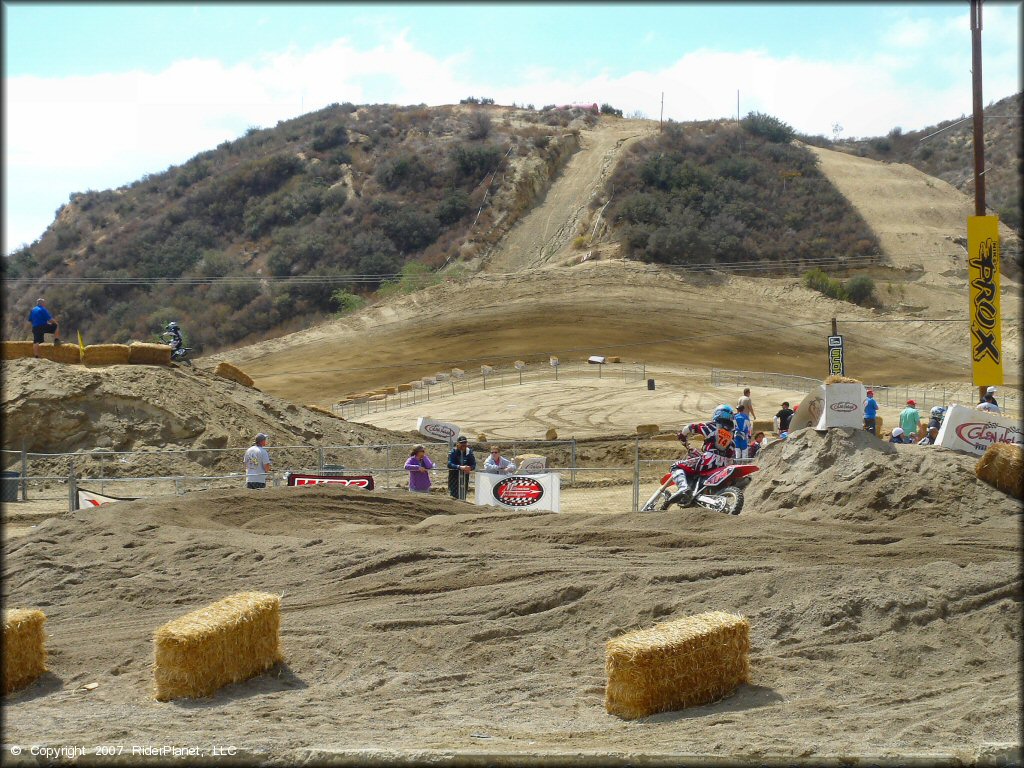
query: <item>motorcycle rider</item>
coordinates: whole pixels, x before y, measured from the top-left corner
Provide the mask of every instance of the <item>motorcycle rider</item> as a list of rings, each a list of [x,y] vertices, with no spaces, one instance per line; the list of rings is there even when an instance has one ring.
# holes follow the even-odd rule
[[[694,423],[684,426],[676,437],[685,444],[689,434],[699,434],[705,439],[700,454],[678,462],[673,466],[684,468],[688,487],[678,489],[692,494],[692,488],[689,484],[690,476],[708,470],[728,465],[735,457],[734,438],[736,409],[727,404],[722,404],[715,409],[709,422]]]
[[[175,321],[171,321],[167,325],[165,329],[164,337],[170,337],[168,342],[172,350],[172,355],[184,346],[182,334],[179,325]]]

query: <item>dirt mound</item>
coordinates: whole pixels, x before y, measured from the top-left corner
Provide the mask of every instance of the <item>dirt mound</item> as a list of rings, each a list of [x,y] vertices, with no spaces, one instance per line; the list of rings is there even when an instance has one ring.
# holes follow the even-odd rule
[[[19,450],[23,439],[29,452],[69,452],[94,449],[133,450],[164,448],[223,448],[248,446],[257,432],[268,432],[276,445],[321,443],[339,445],[407,441],[408,437],[370,426],[351,423],[251,389],[198,368],[122,365],[92,368],[54,363],[40,358],[2,362],[3,387],[4,449]]]
[[[746,496],[746,513],[799,519],[857,521],[899,520],[907,523],[941,520],[956,524],[1020,525],[1021,507],[1017,501],[977,479],[974,473],[977,458],[938,447],[890,444],[862,430],[831,429],[824,432],[806,429],[793,433],[788,440],[770,444],[758,458],[761,471],[753,475]]]
[[[836,523],[695,511],[645,514],[535,514],[479,508],[445,498],[389,492],[278,488],[260,492],[205,492],[71,513],[49,520],[24,537],[4,541],[2,582],[4,605],[37,607],[46,611],[51,673],[5,701],[5,741],[13,745],[52,743],[234,745],[250,756],[294,764],[329,749],[362,749],[482,751],[507,755],[599,752],[754,757],[932,754],[972,755],[987,741],[1014,742],[1019,732],[1020,613],[1019,540],[1000,528],[951,526],[940,518],[906,527],[900,522]],[[743,614],[751,620],[751,682],[723,701],[637,722],[624,722],[604,712],[603,643],[626,631],[711,609]],[[284,662],[260,677],[227,688],[209,700],[162,705],[152,699],[152,633],[161,623],[243,589],[281,594]]]

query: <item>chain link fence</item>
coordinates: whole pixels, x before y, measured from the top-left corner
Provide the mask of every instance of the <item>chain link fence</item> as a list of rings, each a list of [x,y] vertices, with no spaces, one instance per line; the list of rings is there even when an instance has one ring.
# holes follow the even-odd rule
[[[555,366],[535,364],[521,368],[493,368],[483,365],[480,372],[466,372],[456,369],[452,373],[445,372],[397,387],[387,388],[395,391],[370,393],[333,405],[332,410],[344,418],[353,418],[412,406],[459,394],[484,391],[493,388],[537,382],[545,382],[566,380],[607,379],[629,383],[642,382],[646,377],[646,366],[642,363],[618,363],[590,364],[586,362],[567,362]]]

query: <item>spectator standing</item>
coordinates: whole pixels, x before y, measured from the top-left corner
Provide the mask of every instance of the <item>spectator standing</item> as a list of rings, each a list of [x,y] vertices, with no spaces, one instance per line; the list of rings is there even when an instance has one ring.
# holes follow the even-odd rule
[[[472,450],[468,445],[468,439],[463,435],[457,439],[455,447],[449,453],[447,463],[448,471],[448,489],[452,498],[466,500],[469,482],[469,476],[476,468],[476,458]]]
[[[750,395],[750,388],[744,388],[743,395],[738,399],[737,409],[738,411],[738,406],[744,406],[745,411],[751,420],[757,419],[756,418]]]
[[[270,456],[266,448],[269,435],[260,432],[254,439],[254,445],[248,448],[244,455],[244,463],[246,470],[246,488],[251,489],[262,489],[266,487],[268,473],[272,471]]]
[[[734,444],[736,452],[736,458],[741,459],[745,459],[749,457],[749,443],[751,438],[752,428],[752,424],[750,416],[746,412],[746,406],[741,404],[737,408],[737,413],[735,419]]]
[[[790,424],[795,411],[789,407],[789,402],[783,401],[781,405],[781,409],[775,414],[774,421],[775,431],[779,433],[789,430]]]
[[[431,487],[430,471],[435,466],[431,459],[426,455],[425,448],[422,444],[418,444],[413,447],[404,467],[410,472],[409,485],[409,491],[428,493]]]
[[[916,408],[916,401],[912,399],[908,399],[906,408],[899,414],[899,425],[908,437],[917,436],[921,418],[920,412]]]
[[[876,430],[878,405],[874,398],[874,391],[869,389],[866,393],[866,398],[864,402],[864,430],[868,431],[877,436]]]
[[[491,445],[489,451],[489,455],[484,463],[483,472],[503,474],[513,474],[516,470],[516,466],[514,462],[501,456],[500,451],[500,447],[496,445]]]
[[[54,336],[53,346],[60,346],[62,342],[59,336],[59,329],[57,320],[52,316],[46,307],[44,298],[39,298],[29,314],[28,320],[32,326],[34,357],[39,358],[39,344],[43,343],[45,334],[50,333]]]
[[[975,407],[979,410],[997,414],[1001,414],[1001,411],[995,397],[996,389],[994,386],[988,388],[981,402]]]

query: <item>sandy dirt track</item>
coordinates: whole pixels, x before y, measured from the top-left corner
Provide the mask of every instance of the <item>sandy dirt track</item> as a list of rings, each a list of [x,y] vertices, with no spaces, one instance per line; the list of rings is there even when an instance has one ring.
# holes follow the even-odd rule
[[[4,743],[111,743],[232,744],[285,762],[313,750],[409,749],[499,753],[635,753],[733,756],[954,755],[971,763],[983,748],[1015,742],[1019,730],[1020,506],[972,477],[966,457],[931,454],[958,478],[948,488],[906,493],[898,516],[855,502],[856,520],[830,505],[836,477],[810,478],[815,461],[848,472],[874,466],[874,483],[930,486],[894,474],[915,457],[862,435],[808,433],[768,457],[758,496],[776,480],[805,482],[800,508],[728,517],[702,511],[563,515],[482,510],[442,497],[316,489],[210,492],[192,498],[132,503],[64,516],[4,545],[4,598],[42,608],[48,615],[52,673],[6,702]],[[627,723],[604,713],[603,642],[622,631],[705,610],[728,610],[750,617],[752,681],[719,703]],[[210,700],[162,704],[152,699],[151,634],[160,623],[242,588],[282,594],[284,663],[267,675],[230,687]],[[800,511],[817,507],[816,521]]]

